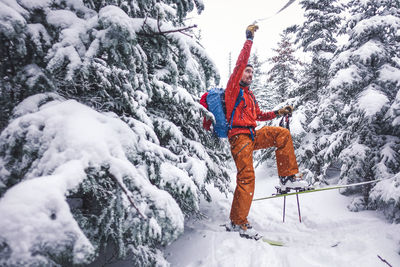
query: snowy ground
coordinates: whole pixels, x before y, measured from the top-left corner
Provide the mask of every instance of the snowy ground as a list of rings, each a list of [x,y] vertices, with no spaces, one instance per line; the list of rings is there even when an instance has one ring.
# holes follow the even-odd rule
[[[378,257],[379,256],[393,266],[400,266],[400,225],[390,224],[378,213],[373,211],[351,212],[347,210],[347,206],[351,201],[351,197],[345,197],[336,190],[311,193],[300,195],[301,210],[303,222],[299,223],[295,196],[287,197],[286,216],[286,221],[282,224],[282,212],[283,198],[254,202],[250,211],[249,220],[257,230],[270,239],[283,241],[287,246],[283,247],[271,246],[264,242],[244,239],[239,237],[238,233],[225,232],[220,225],[228,221],[232,195],[227,198],[214,189],[210,189],[213,196],[214,201],[210,203],[202,202],[202,211],[208,218],[201,220],[193,220],[186,223],[185,232],[179,239],[165,249],[165,254],[172,267],[205,266],[272,266],[295,267],[330,266],[360,266],[364,267],[389,266]],[[262,166],[256,170],[256,187],[255,198],[271,195],[277,182],[276,174],[274,168]]]

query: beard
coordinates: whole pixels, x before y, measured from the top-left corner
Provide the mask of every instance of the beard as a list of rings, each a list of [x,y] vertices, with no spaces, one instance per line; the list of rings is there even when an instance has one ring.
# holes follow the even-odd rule
[[[239,85],[243,87],[249,87],[250,86],[252,81],[250,79],[250,82],[246,82],[242,80],[240,80]]]

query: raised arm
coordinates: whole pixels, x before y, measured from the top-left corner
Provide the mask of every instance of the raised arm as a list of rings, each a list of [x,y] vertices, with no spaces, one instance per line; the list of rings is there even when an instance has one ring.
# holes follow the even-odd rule
[[[234,69],[228,81],[225,93],[225,97],[227,112],[229,115],[233,109],[234,104],[240,89],[239,83],[247,64],[250,56],[251,48],[253,43],[252,40],[246,40],[242,49],[239,55]]]
[[[258,29],[258,25],[249,25],[246,30],[246,36],[247,40],[246,40],[242,49],[239,55],[233,72],[230,77],[225,91],[225,97],[227,120],[229,121],[236,99],[239,93],[240,88],[239,83],[241,79],[249,59],[254,36],[254,32]]]

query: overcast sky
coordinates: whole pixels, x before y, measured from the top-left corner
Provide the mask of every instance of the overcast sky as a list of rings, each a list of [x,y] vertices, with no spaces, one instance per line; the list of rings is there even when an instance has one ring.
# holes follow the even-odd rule
[[[286,9],[277,15],[272,16],[289,1],[287,0],[275,0],[271,1],[261,0],[203,0],[205,8],[201,15],[194,15],[191,23],[196,24],[201,31],[202,38],[201,42],[210,56],[214,61],[220,71],[221,79],[220,86],[225,87],[228,79],[229,67],[229,52],[232,52],[232,65],[234,65],[245,40],[245,30],[248,25],[252,24],[255,20],[273,16],[273,17],[259,22],[259,29],[255,35],[252,51],[257,51],[261,59],[265,59],[271,56],[273,52],[272,49],[277,47],[277,43],[280,39],[279,35],[285,28],[294,24],[300,24],[304,21],[303,11],[298,4],[298,0]]]

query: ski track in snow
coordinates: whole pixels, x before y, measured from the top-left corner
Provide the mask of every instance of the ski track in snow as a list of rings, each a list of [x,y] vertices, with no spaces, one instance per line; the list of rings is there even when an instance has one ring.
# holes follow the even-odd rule
[[[240,237],[238,233],[225,231],[220,225],[229,221],[229,216],[232,194],[227,198],[216,189],[210,187],[209,189],[214,201],[208,204],[205,200],[201,204],[201,210],[208,218],[200,220],[188,220],[185,225],[185,232],[180,238],[165,249],[165,256],[173,267],[224,266],[228,267],[237,266],[280,266],[284,267],[341,266],[383,267],[388,265],[378,258],[378,255],[384,259],[393,266],[400,266],[400,225],[388,223],[380,213],[373,211],[352,212],[348,211],[347,206],[353,198],[341,195],[338,190],[326,191],[300,195],[299,198],[301,207],[302,223],[298,219],[296,196],[290,196],[286,198],[286,213],[285,224],[282,220],[283,198],[279,198],[253,202],[248,219],[255,229],[269,239],[283,241],[286,247],[272,246],[264,242],[245,239]],[[276,171],[273,167],[262,166],[256,170],[256,185],[255,198],[270,195],[275,191],[274,186],[278,183]],[[232,189],[235,185],[235,179],[232,180]],[[231,173],[234,179],[236,173]]]

